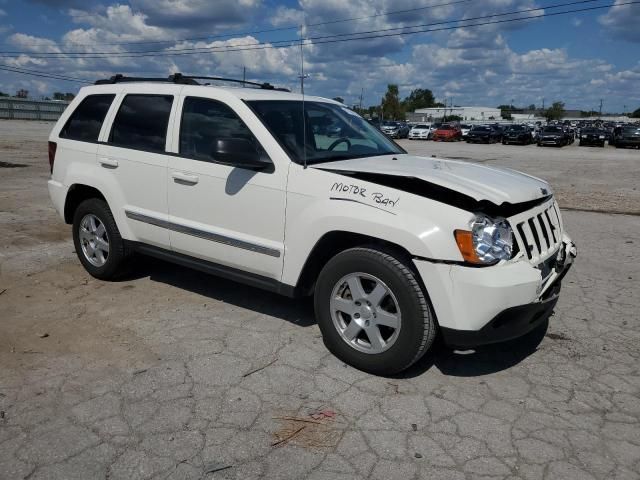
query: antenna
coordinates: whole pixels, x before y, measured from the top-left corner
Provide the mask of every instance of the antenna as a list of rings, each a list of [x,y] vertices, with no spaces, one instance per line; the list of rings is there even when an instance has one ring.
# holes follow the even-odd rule
[[[303,146],[303,168],[307,169],[306,132],[306,115],[305,104],[304,81],[305,76],[304,71],[304,43],[304,28],[306,24],[306,20],[305,13],[303,7],[303,24],[301,25],[300,36],[300,54],[301,66],[300,77],[301,83],[302,105]]]

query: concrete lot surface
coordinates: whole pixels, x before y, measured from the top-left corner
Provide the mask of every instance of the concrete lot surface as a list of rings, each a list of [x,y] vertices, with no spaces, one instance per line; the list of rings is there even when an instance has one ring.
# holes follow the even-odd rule
[[[552,181],[562,205],[581,210],[621,211],[636,215],[565,211],[565,226],[577,242],[580,256],[565,281],[561,298],[546,331],[539,331],[517,341],[464,355],[439,348],[401,377],[383,378],[364,374],[337,361],[324,347],[308,300],[291,300],[157,261],[138,261],[136,275],[117,283],[99,282],[85,273],[75,256],[69,230],[51,209],[46,190],[48,171],[46,139],[51,123],[0,122],[0,226],[0,479],[9,479],[353,479],[640,479],[640,223],[637,184],[640,177],[640,151],[570,147],[559,149],[494,145],[439,144],[401,141],[408,150],[518,168]]]

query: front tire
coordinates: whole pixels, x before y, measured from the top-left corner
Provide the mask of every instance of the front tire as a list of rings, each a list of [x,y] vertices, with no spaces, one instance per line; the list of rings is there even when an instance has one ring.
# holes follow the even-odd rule
[[[119,232],[111,211],[105,201],[97,198],[93,198],[83,201],[77,208],[74,214],[72,231],[75,248],[80,261],[87,272],[94,277],[103,280],[113,280],[118,278],[126,271],[125,267],[126,261],[130,255]]]
[[[335,255],[325,266],[318,277],[314,300],[316,317],[326,346],[338,358],[363,371],[379,375],[391,375],[406,369],[421,358],[433,343],[437,331],[436,322],[425,293],[419,283],[417,273],[412,269],[410,260],[370,248],[353,248]]]

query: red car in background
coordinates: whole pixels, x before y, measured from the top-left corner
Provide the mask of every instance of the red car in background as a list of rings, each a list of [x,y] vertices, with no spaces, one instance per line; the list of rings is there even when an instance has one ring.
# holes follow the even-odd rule
[[[434,132],[433,137],[433,141],[458,141],[462,140],[462,130],[458,124],[443,124]]]

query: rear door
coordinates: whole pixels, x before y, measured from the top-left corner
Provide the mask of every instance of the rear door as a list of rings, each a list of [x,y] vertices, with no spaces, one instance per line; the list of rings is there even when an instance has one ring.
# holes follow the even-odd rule
[[[118,199],[117,203],[121,211],[115,213],[127,226],[128,239],[165,248],[170,248],[169,234],[166,225],[168,215],[167,192],[167,163],[166,144],[171,141],[169,125],[172,119],[175,89],[164,85],[141,85],[122,94],[118,98],[119,104],[113,117],[111,126],[100,143],[97,154],[97,162],[104,170],[114,177]]]
[[[168,173],[168,188],[171,246],[174,251],[278,281],[281,277],[284,252],[284,234],[286,183],[289,162],[283,158],[282,150],[247,106],[237,97],[219,92],[210,92],[213,97],[203,98],[201,87],[185,87],[180,103],[181,114],[176,117],[176,133],[179,137],[174,139],[174,154],[169,158]],[[272,167],[259,171],[220,163],[212,153],[212,146],[218,139],[239,138],[248,140],[272,162]]]

